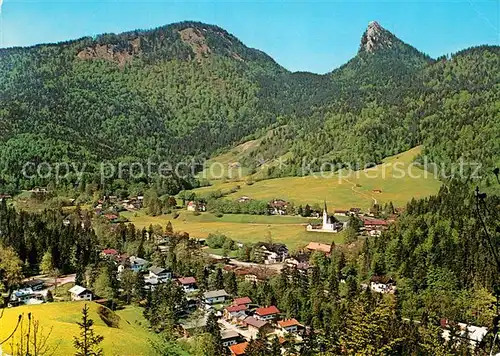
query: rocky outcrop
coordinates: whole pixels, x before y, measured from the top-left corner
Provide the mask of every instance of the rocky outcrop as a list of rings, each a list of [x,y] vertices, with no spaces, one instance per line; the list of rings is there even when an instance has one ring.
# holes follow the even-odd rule
[[[189,45],[192,49],[194,53],[197,60],[203,59],[204,57],[212,52],[209,46],[207,45],[206,40],[202,32],[197,29],[191,27],[179,31],[180,36],[183,42]]]
[[[372,53],[378,49],[383,48],[391,48],[393,44],[390,32],[385,29],[376,21],[371,21],[368,26],[362,37],[359,52],[365,52]]]
[[[141,41],[139,37],[135,39],[130,41],[125,45],[103,44],[98,44],[94,46],[85,48],[77,54],[77,57],[83,60],[88,60],[103,59],[114,62],[121,66],[132,60],[134,56],[140,52],[140,47]]]

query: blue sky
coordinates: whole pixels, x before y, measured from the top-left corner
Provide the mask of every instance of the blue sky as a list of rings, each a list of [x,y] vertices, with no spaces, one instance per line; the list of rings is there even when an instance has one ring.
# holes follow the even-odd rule
[[[247,45],[264,51],[286,68],[293,71],[304,70],[320,73],[328,72],[344,63],[356,54],[361,36],[369,21],[375,20],[406,42],[434,57],[475,45],[486,44],[500,44],[500,0],[466,0],[390,1],[382,2],[373,0],[355,1],[287,1],[283,0],[267,1],[228,1],[152,0],[148,1],[66,0],[47,1],[21,0],[3,0],[0,43],[4,47],[33,45],[39,43],[54,42],[107,32],[119,32],[140,28],[149,28],[185,20],[195,20],[218,25],[235,35]]]

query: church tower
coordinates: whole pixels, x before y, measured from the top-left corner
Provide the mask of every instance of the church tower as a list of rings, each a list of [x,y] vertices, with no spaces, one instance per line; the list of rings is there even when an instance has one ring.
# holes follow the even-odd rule
[[[323,219],[323,229],[326,229],[329,223],[327,207],[326,200],[324,202]]]

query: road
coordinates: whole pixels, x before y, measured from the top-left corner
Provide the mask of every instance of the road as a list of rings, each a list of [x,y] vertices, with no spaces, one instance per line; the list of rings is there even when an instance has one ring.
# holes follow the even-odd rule
[[[230,258],[229,261],[231,264],[242,267],[257,268],[267,268],[275,270],[276,272],[280,272],[283,268],[284,267],[284,263],[271,264],[261,264],[249,262],[244,262],[234,259]],[[221,259],[225,258],[223,256],[207,253],[208,256],[215,259]]]
[[[55,287],[54,278],[46,275],[39,275],[37,276],[33,276],[25,279],[22,281],[27,281],[35,279],[43,280],[48,287],[47,289],[53,290]],[[69,283],[74,283],[75,281],[76,274],[72,274],[68,275],[64,275],[57,278],[57,284],[58,286],[63,285]]]

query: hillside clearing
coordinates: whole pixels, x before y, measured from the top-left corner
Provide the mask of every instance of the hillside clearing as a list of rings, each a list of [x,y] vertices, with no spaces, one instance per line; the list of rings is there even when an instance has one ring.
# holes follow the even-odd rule
[[[385,159],[382,164],[360,171],[342,171],[334,174],[330,173],[324,175],[314,174],[309,176],[280,178],[258,181],[251,185],[245,184],[246,178],[239,181],[214,181],[212,186],[195,189],[197,196],[203,196],[213,191],[220,190],[227,193],[234,188],[241,187],[236,192],[228,195],[227,199],[235,199],[242,196],[247,196],[253,199],[269,200],[279,198],[292,202],[296,205],[315,204],[322,204],[326,199],[329,210],[338,209],[348,209],[352,207],[359,207],[366,211],[375,201],[382,204],[392,201],[395,206],[403,207],[411,198],[422,198],[437,193],[441,183],[437,178],[413,164],[413,160],[421,151],[421,147],[416,147],[410,150]]]
[[[75,351],[73,345],[73,336],[77,336],[79,332],[79,327],[76,323],[81,320],[81,311],[84,306],[84,302],[62,302],[60,303],[50,303],[38,305],[30,305],[6,309],[3,317],[0,321],[0,338],[4,339],[14,328],[19,314],[31,313],[40,323],[44,330],[44,334],[52,330],[48,343],[53,347],[57,347],[55,355],[72,355]],[[102,321],[97,312],[99,305],[92,302],[88,302],[90,316],[93,320],[95,333],[104,336],[102,347],[105,355],[115,355],[128,356],[147,355],[151,354],[151,348],[150,341],[157,338],[155,334],[149,332],[146,328],[147,322],[142,315],[142,308],[129,306],[115,312],[120,317],[119,328],[109,327]],[[9,345],[3,344],[4,352],[9,353],[10,349]]]
[[[139,228],[158,224],[164,227],[170,220],[175,231],[187,232],[192,238],[205,238],[211,233],[221,233],[236,241],[244,243],[255,243],[261,241],[266,241],[270,238],[275,242],[285,243],[291,249],[296,249],[305,245],[311,241],[330,243],[334,241],[340,244],[343,240],[343,234],[308,232],[304,229],[307,223],[315,220],[301,217],[248,215],[240,214],[226,214],[220,218],[210,213],[203,213],[195,216],[192,212],[183,211],[175,220],[172,215],[164,215],[156,217],[152,217],[140,212],[135,214],[129,212],[121,213]]]

